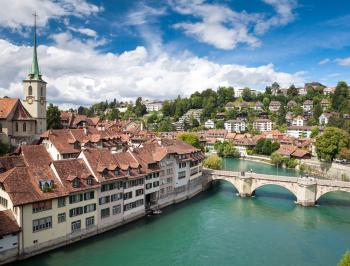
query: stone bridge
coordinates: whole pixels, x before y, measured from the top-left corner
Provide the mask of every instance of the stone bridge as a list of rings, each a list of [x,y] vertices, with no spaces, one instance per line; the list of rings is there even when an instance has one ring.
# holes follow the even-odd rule
[[[341,191],[350,192],[350,182],[330,180],[302,177],[293,177],[261,174],[246,172],[239,172],[203,169],[203,174],[208,177],[208,181],[221,180],[225,180],[229,182],[237,189],[240,196],[243,197],[249,197],[254,195],[256,189],[265,185],[275,185],[283,187],[290,191],[297,199],[297,203],[303,206],[314,206],[318,199],[324,194],[335,191]]]

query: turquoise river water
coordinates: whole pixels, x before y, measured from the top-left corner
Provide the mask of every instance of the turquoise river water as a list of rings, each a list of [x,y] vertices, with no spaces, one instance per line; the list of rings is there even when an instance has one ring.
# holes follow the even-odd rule
[[[223,181],[213,185],[211,189],[188,201],[166,208],[160,216],[144,218],[119,228],[65,247],[16,263],[16,265],[47,266],[55,266],[150,265],[158,266],[169,265],[267,265],[271,266],[278,265],[336,265],[344,252],[350,249],[350,194],[339,192],[329,193],[322,197],[318,206],[311,208],[304,208],[296,205],[294,196],[287,190],[276,186],[266,186],[257,190],[254,198],[240,198],[236,196],[236,190],[228,183]],[[225,163],[225,168],[240,171],[252,169],[256,172],[272,174],[298,175],[294,171],[279,169],[269,165],[253,162],[228,159]]]

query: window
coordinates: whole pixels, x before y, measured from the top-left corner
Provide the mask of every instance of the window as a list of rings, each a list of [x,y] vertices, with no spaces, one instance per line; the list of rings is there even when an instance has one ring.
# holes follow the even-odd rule
[[[182,179],[186,177],[186,171],[180,171],[182,172],[178,172],[178,179]]]
[[[115,168],[114,174],[115,176],[119,176],[120,172],[120,170],[118,167],[116,170]]]
[[[69,213],[70,217],[73,217],[83,214],[83,207],[78,207],[76,208],[70,209]]]
[[[73,181],[73,183],[72,183],[74,188],[76,188],[80,187],[80,180],[77,178],[76,177]]]
[[[80,231],[81,227],[81,220],[77,220],[79,221],[75,221],[71,223],[71,231],[74,232]]]
[[[51,200],[47,200],[49,201],[45,201],[37,202],[32,204],[32,209],[33,213],[41,212],[44,211],[48,210],[52,208],[52,204]]]
[[[116,205],[112,207],[112,211],[113,215],[115,215],[121,213],[121,205]]]
[[[107,177],[108,175],[108,171],[105,169],[104,169],[101,174],[103,177]]]
[[[136,191],[136,196],[139,196],[144,194],[144,190],[143,189],[139,189],[137,190]]]
[[[93,179],[90,175],[87,179],[87,183],[88,185],[92,185],[93,181]]]
[[[58,208],[63,207],[66,205],[65,200],[65,198],[63,197],[57,199]]]
[[[8,200],[0,196],[0,205],[6,208],[7,208],[8,204]]]
[[[28,95],[30,95],[30,97],[33,93],[32,86],[29,86],[28,89]]]
[[[157,182],[153,182],[153,187],[158,187],[159,185],[159,181],[155,181]]]
[[[2,124],[0,122],[0,133],[2,133]]]
[[[101,187],[101,192],[103,192],[115,189],[119,189],[121,186],[121,182],[117,181],[118,182],[115,182],[107,184],[103,184]]]
[[[87,200],[94,199],[94,191],[92,191],[84,193],[84,200]]]
[[[23,128],[23,132],[26,132],[26,123],[24,122],[22,126]]]
[[[119,200],[123,198],[123,193],[117,193],[112,195],[111,196],[111,201],[115,201]]]
[[[86,218],[86,228],[90,228],[94,226],[94,216]]]
[[[58,223],[61,223],[66,221],[66,213],[62,213],[58,214]]]
[[[146,189],[148,189],[152,188],[152,183],[148,183],[147,185],[146,183]]]
[[[186,162],[181,162],[183,163],[179,163],[179,168],[185,168],[186,166]]]
[[[129,203],[124,205],[124,211],[128,211],[129,210],[140,206],[143,205],[143,201],[144,203],[143,199],[139,199],[141,200],[138,200],[134,202]]]
[[[92,212],[96,210],[96,204],[90,204],[85,206],[84,207],[84,213],[87,213]]]
[[[100,197],[99,200],[99,205],[102,205],[110,202],[110,196],[106,196],[104,197]]]
[[[51,216],[43,218],[34,220],[33,219],[32,225],[33,223],[33,232],[35,232],[48,229],[52,227],[52,216]]]
[[[40,90],[40,96],[44,97],[42,96],[44,96],[43,90],[43,87],[41,87]]]
[[[124,193],[124,200],[126,200],[132,198],[132,192],[126,192],[128,193]]]
[[[106,209],[102,209],[101,212],[101,216],[102,220],[104,218],[106,218],[110,216],[110,208],[104,208]]]
[[[18,131],[18,123],[16,122],[15,125],[15,129],[17,133]]]
[[[83,201],[83,194],[73,194],[75,195],[71,195],[70,194],[69,199],[70,204],[78,202]]]

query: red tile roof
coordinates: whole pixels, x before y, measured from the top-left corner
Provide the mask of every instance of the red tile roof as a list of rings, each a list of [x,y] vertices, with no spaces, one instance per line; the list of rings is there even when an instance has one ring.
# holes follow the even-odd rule
[[[11,210],[7,210],[3,211],[0,211],[0,236],[6,236],[6,235],[18,233],[21,230]]]

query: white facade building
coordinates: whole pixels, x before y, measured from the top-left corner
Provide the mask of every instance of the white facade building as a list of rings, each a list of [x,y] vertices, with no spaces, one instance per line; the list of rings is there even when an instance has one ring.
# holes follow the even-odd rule
[[[253,128],[258,131],[261,132],[267,131],[271,131],[272,129],[272,121],[269,119],[258,119],[253,122]]]
[[[229,120],[224,123],[224,126],[227,131],[231,133],[234,132],[238,133],[243,132],[246,130],[246,125],[245,121],[237,119],[235,120]]]
[[[210,119],[206,121],[204,127],[207,129],[214,129],[215,128],[215,124],[213,120]]]

